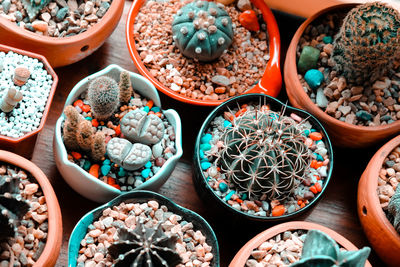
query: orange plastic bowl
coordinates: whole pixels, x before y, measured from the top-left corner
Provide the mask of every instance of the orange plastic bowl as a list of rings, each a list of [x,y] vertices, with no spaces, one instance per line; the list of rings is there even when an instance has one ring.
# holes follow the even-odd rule
[[[269,51],[270,59],[267,64],[267,66],[262,78],[254,87],[244,93],[263,93],[275,97],[279,94],[282,83],[282,78],[280,70],[280,36],[277,24],[273,14],[269,8],[263,0],[251,0],[252,4],[262,12],[263,18],[267,26],[267,30],[269,38]],[[151,75],[141,59],[135,45],[135,41],[133,36],[135,19],[141,7],[146,0],[135,0],[132,5],[128,14],[126,29],[126,36],[128,49],[136,67],[140,73],[152,82],[158,90],[177,100],[190,104],[205,106],[216,106],[227,100],[201,100],[188,97],[175,92],[158,81],[158,79]]]

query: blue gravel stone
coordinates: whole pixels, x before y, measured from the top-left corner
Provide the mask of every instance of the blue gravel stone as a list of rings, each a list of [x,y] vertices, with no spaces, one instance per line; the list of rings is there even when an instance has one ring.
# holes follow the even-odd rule
[[[323,161],[324,160],[322,156],[316,153],[314,153],[316,157],[317,161]]]
[[[90,116],[84,118],[87,120],[92,121],[92,117],[88,117]]]
[[[202,144],[206,144],[210,142],[212,138],[212,135],[208,133],[202,136],[200,141],[201,141]]]
[[[148,106],[146,106],[142,109],[146,112],[149,112],[150,110]]]
[[[161,107],[153,106],[151,110],[151,111],[156,112],[154,113],[160,112],[161,109],[159,108]],[[103,3],[105,3],[104,1]]]
[[[108,159],[107,159],[103,161],[103,165],[110,165],[111,163],[112,162]]]
[[[392,119],[393,118],[389,115],[385,115],[381,117],[380,120],[383,121],[388,121]]]
[[[150,174],[151,170],[152,169],[144,169],[143,171],[142,169],[141,176],[144,178],[148,178]]]
[[[111,168],[111,166],[109,165],[102,165],[100,169],[101,169],[101,172],[103,176],[105,176],[110,172]]]
[[[223,193],[227,192],[228,188],[228,185],[226,183],[222,182],[220,183],[219,184],[219,190]]]
[[[144,166],[146,168],[151,168],[152,164],[149,160]]]
[[[223,124],[223,125],[226,129],[226,127],[231,127],[232,125],[232,123],[227,120],[225,120]]]
[[[68,11],[68,7],[63,7],[65,8],[62,8],[57,12],[56,17],[56,21],[60,22],[63,21],[67,14],[69,10]]]
[[[370,120],[372,119],[372,115],[366,111],[364,110],[360,110],[362,111],[358,111],[356,114],[357,117],[366,121]]]
[[[310,134],[310,130],[306,129],[305,131],[304,129],[304,134],[307,138]]]
[[[305,80],[309,86],[313,89],[315,89],[319,87],[324,80],[324,77],[322,73],[318,70],[314,69],[311,69],[307,71],[304,77]]]
[[[203,161],[202,163],[201,161],[201,168],[202,170],[206,170],[211,167],[211,163],[207,161]]]
[[[125,170],[121,167],[120,167],[117,175],[120,177],[124,177],[126,174]]]
[[[327,36],[323,37],[322,41],[326,44],[331,44],[333,40],[334,39],[330,36]]]
[[[202,159],[206,158],[205,157],[203,150],[200,149],[199,152],[200,158]]]
[[[89,170],[91,166],[91,162],[87,160],[85,160],[83,167],[87,172]]]
[[[300,73],[304,73],[308,71],[310,69],[314,69],[317,67],[317,63],[320,55],[320,50],[310,46],[304,46],[304,47],[301,52],[298,63],[298,70]]]
[[[243,200],[246,200],[248,196],[246,193],[243,193],[241,196],[242,201]]]
[[[311,129],[311,133],[316,132],[317,132],[317,130],[313,128]]]
[[[226,202],[227,201],[231,199],[231,198],[235,193],[235,191],[234,190],[230,191],[225,197]]]
[[[211,148],[211,144],[201,144],[200,147],[201,150],[206,151],[210,150]]]

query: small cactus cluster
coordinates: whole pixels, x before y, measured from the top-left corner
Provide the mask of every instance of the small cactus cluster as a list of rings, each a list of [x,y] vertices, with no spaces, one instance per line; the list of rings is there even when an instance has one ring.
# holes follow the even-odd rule
[[[6,239],[14,237],[18,226],[19,222],[28,211],[29,207],[28,203],[22,199],[19,190],[19,179],[8,175],[0,175],[0,230],[0,241],[6,240]]]
[[[75,108],[71,104],[64,109],[64,113],[66,117],[63,130],[63,135],[64,143],[67,148],[71,150],[75,150],[79,149],[87,152],[89,151],[91,152],[91,156],[94,161],[101,161],[105,154],[106,150],[105,135],[101,132],[95,132],[90,121],[84,119]]]
[[[307,173],[307,171],[310,167],[311,155],[308,148],[304,143],[305,137],[302,133],[301,126],[291,118],[284,115],[283,112],[278,113],[265,108],[257,108],[253,110],[248,110],[241,115],[233,119],[232,126],[226,127],[224,132],[220,139],[224,144],[222,149],[217,156],[217,164],[228,179],[232,183],[236,186],[236,190],[241,193],[247,193],[249,197],[265,197],[271,200],[275,199],[280,200],[284,199],[292,194]]]
[[[175,244],[179,238],[178,234],[167,235],[163,232],[161,224],[150,228],[144,225],[139,219],[134,230],[121,228],[118,231],[119,240],[111,245],[108,249],[108,252],[115,261],[113,266],[117,267],[128,266],[146,266],[150,267],[157,266],[162,266],[166,267],[178,265],[182,260],[175,248]]]
[[[323,232],[318,230],[309,230],[305,239],[302,250],[301,259],[289,266],[292,267],[311,267],[315,266],[322,267],[329,267],[333,266],[346,267],[363,267],[370,253],[370,247],[365,247],[357,251],[351,251],[341,250],[335,240],[334,240]]]
[[[126,71],[122,71],[120,75],[120,80],[119,84],[120,94],[119,98],[121,103],[129,103],[130,100],[133,93],[133,90],[130,78],[130,74]]]
[[[174,18],[172,25],[172,34],[176,45],[184,56],[206,62],[212,61],[221,56],[223,52],[229,48],[233,40],[233,35],[232,20],[225,10],[223,5],[205,1],[195,1],[186,5],[179,10]]]
[[[33,21],[42,9],[48,5],[51,1],[49,0],[23,0],[21,1],[27,13],[30,20],[31,21]]]
[[[342,74],[351,82],[356,82],[360,84],[366,81],[371,82],[375,81],[383,75],[391,68],[400,48],[400,15],[398,11],[384,3],[376,2],[360,5],[352,9],[346,16],[338,34],[337,34],[333,43],[333,51],[331,59],[333,60],[335,70]]]
[[[400,186],[397,186],[395,193],[390,200],[388,207],[388,211],[391,216],[392,216],[393,220],[393,225],[397,232],[400,233]]]

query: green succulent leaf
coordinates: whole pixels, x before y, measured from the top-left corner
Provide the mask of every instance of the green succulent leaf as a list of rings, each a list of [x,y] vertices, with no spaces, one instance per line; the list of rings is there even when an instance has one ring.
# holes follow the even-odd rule
[[[335,259],[334,261],[331,257],[327,256],[320,255],[312,258],[308,258],[302,259],[289,266],[292,267],[327,267],[336,266],[335,263]]]
[[[314,258],[317,256],[324,255],[336,260],[338,260],[339,248],[335,241],[330,237],[321,231],[317,230],[310,230],[307,235],[305,239],[302,251],[302,259],[310,258]]]
[[[369,247],[365,247],[361,249],[356,251],[341,251],[338,256],[338,262],[341,264],[338,266],[345,267],[364,267],[371,250]]]
[[[388,208],[389,213],[393,216],[394,220],[393,225],[396,230],[396,231],[400,233],[400,186],[397,186],[395,194],[392,197],[389,203]]]

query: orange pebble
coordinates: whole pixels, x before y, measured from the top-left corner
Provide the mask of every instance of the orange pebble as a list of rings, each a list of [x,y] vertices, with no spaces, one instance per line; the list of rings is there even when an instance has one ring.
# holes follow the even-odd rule
[[[299,206],[304,202],[302,200],[298,200],[297,203]]]
[[[150,110],[152,108],[154,104],[153,100],[149,100],[146,105],[147,106],[148,106]]]
[[[241,104],[241,108],[247,108],[248,104],[243,104],[242,106]]]
[[[154,114],[160,118],[161,118],[162,114],[161,112],[158,112]]]
[[[243,203],[243,200],[239,198],[237,198],[236,201],[237,202],[240,204]]]
[[[120,190],[120,186],[117,184],[114,184],[110,185],[117,189]]]
[[[317,160],[313,159],[311,162],[310,167],[315,169],[316,163],[317,165]]]
[[[301,203],[300,208],[304,208],[305,207],[305,203],[303,203],[305,202]]]
[[[119,124],[114,130],[115,130],[116,135],[118,135],[118,137],[121,133],[120,126]]]
[[[319,161],[315,164],[315,167],[313,168],[317,169],[323,166],[323,162]]]
[[[322,134],[318,132],[311,132],[309,136],[312,140],[317,141],[322,139]]]
[[[315,183],[315,185],[314,185],[317,191],[320,192],[322,191],[322,187],[320,183]]]
[[[92,124],[93,127],[98,127],[99,125],[99,123],[97,119],[92,119],[91,123],[92,121]]]
[[[317,179],[315,180],[320,180],[321,179],[318,175],[314,175],[314,177]]]
[[[148,114],[155,114],[154,111],[149,111]]]
[[[111,177],[107,177],[107,184],[112,185],[116,184],[116,180],[115,179]]]
[[[236,112],[235,116],[237,117],[245,113],[247,110],[246,108],[243,108],[241,109],[237,112]]]
[[[76,152],[71,152],[71,154],[73,157],[74,158],[77,160],[78,160],[83,157],[82,156],[80,153]]]
[[[315,186],[314,184],[313,186],[309,186],[311,187],[309,188],[312,193],[317,194],[318,192],[316,187]]]
[[[82,108],[84,104],[82,100],[78,99],[80,100],[76,100],[73,105],[76,107],[77,106],[81,108]]]
[[[100,165],[96,164],[95,164],[91,166],[89,170],[89,173],[97,178],[98,178],[99,174]]]
[[[282,205],[277,205],[279,206],[275,206],[272,210],[272,216],[282,216],[285,212],[285,207]]]
[[[91,109],[89,105],[83,105],[81,108],[83,112],[87,112],[86,113],[90,111]]]
[[[264,112],[270,110],[269,106],[268,105],[264,105],[261,107],[261,111]]]

